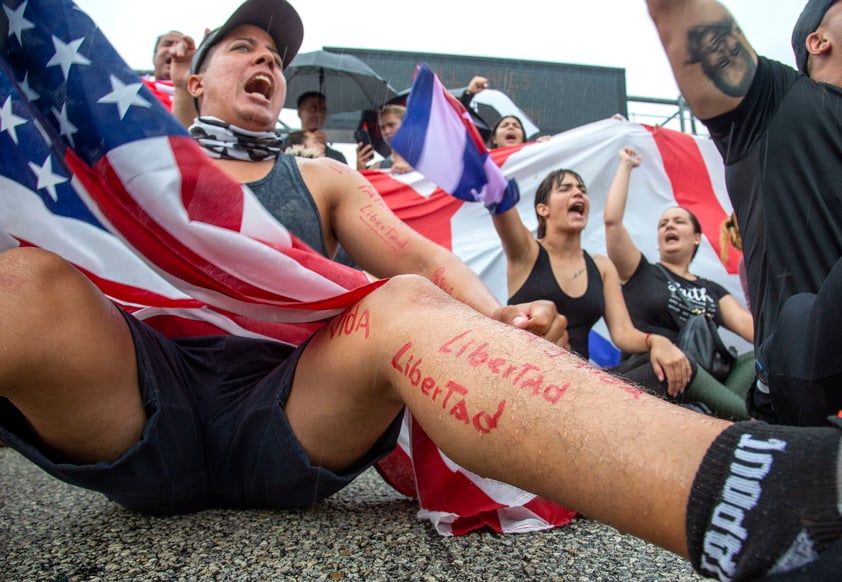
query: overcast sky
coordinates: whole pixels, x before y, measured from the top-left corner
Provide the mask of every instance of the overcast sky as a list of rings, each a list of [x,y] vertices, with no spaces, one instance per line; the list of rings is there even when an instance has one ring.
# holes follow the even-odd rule
[[[292,0],[304,23],[305,33],[301,53],[328,46],[481,56],[616,67],[625,69],[628,96],[675,99],[679,93],[643,0],[559,0],[549,3],[538,0],[527,0],[517,3],[494,0],[428,0],[416,3],[413,11],[402,2],[375,4],[349,0]],[[243,0],[77,0],[77,4],[90,15],[133,69],[150,69],[154,42],[157,35],[175,28],[200,40],[205,29],[219,26]],[[791,29],[807,0],[724,0],[757,52],[789,64],[794,64],[790,43]],[[631,120],[655,124],[663,119],[646,119],[650,106],[638,105]],[[298,121],[292,112],[286,112],[281,118],[290,123]]]
[[[402,2],[376,4],[345,0],[300,0],[293,2],[305,25],[303,52],[330,46],[472,55],[618,67],[626,69],[628,95],[675,98],[677,90],[643,0],[558,0],[552,3],[532,0],[516,3],[493,0],[425,0],[411,10]],[[154,39],[159,33],[175,28],[200,39],[205,28],[219,26],[241,0],[145,0],[134,2],[111,0],[77,0],[77,4],[94,19],[132,68],[150,68]],[[792,64],[789,33],[806,0],[729,0],[723,3],[730,9],[759,53]]]

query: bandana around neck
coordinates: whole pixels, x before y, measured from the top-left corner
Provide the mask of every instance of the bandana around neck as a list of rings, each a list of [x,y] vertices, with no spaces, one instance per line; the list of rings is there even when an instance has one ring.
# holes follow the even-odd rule
[[[197,118],[189,128],[190,135],[215,158],[254,161],[259,161],[276,158],[283,151],[284,139],[274,131],[252,131],[243,129],[213,117],[206,116]]]

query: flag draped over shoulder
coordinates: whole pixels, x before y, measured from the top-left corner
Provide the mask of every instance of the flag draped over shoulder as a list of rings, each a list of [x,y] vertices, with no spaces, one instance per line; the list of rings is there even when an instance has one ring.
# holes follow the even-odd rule
[[[0,224],[4,236],[0,248],[35,246],[56,252],[78,267],[115,303],[169,335],[229,333],[300,343],[327,319],[357,301],[372,288],[359,272],[341,267],[310,250],[267,213],[247,189],[224,175],[119,57],[93,22],[68,0],[4,0],[2,18],[8,21],[8,37],[3,37],[0,86]]]
[[[113,50],[94,23],[68,0],[3,0],[0,29],[9,33],[0,42],[0,250],[30,245],[55,252],[77,267],[117,305],[170,337],[213,334],[230,334],[276,340],[296,346],[334,316],[383,283],[372,283],[361,273],[326,259],[299,241],[267,213],[248,189],[226,177]],[[477,506],[489,507],[489,497],[469,485],[452,497],[449,533],[462,533],[485,525],[474,513]],[[395,457],[383,474],[389,482],[410,486],[400,491],[417,498],[442,489],[416,489],[412,457]],[[511,519],[505,518],[502,526],[521,531]],[[519,493],[518,503],[532,498]]]
[[[391,145],[411,166],[450,194],[462,200],[481,203],[494,213],[501,213],[509,209],[519,201],[519,193],[516,181],[507,179],[491,158],[469,114],[460,102],[450,94],[427,65],[423,63],[418,69],[407,103],[407,109],[398,132],[391,141]]]
[[[266,212],[248,189],[225,177],[119,57],[92,21],[68,0],[3,0],[0,32],[0,250],[30,245],[56,252],[77,267],[117,305],[169,336],[229,334],[272,339],[295,345],[374,288],[362,274],[325,259],[300,242]],[[692,173],[685,174],[684,154],[661,157],[659,152],[693,151],[694,144],[632,124],[611,121],[566,133],[547,143],[488,153],[463,119],[460,132],[427,124],[424,136],[428,146],[435,146],[439,131],[452,131],[450,144],[462,144],[455,157],[483,170],[460,170],[445,182],[448,192],[466,194],[464,199],[453,198],[416,172],[397,178],[376,171],[366,174],[396,213],[422,233],[449,248],[476,270],[500,299],[505,300],[505,262],[485,206],[498,209],[516,201],[508,187],[514,177],[529,193],[548,170],[561,165],[578,168],[590,185],[594,215],[601,210],[597,198],[616,167],[616,150],[629,143],[640,149],[653,168],[634,172],[629,207],[645,200],[647,214],[641,231],[637,215],[627,212],[627,226],[649,257],[655,236],[653,204],[675,203],[674,184],[701,183],[700,175],[714,176],[715,152],[696,155]],[[408,418],[398,451],[379,465],[384,477],[400,491],[419,498],[422,516],[431,520],[442,534],[460,534],[485,525],[504,532],[530,531],[568,523],[573,512],[512,487],[470,473],[446,458]],[[700,274],[726,283],[712,270],[709,224],[705,223],[706,240],[693,267]],[[420,147],[401,154],[418,169],[447,161]],[[520,203],[523,219],[531,218],[531,199]],[[598,253],[603,245],[586,236],[584,246]],[[713,207],[704,218],[711,224],[723,211]],[[725,191],[718,181],[712,191]]]

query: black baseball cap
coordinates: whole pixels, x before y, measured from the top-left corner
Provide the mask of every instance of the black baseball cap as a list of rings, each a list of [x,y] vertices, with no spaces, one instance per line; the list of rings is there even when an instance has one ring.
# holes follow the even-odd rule
[[[299,15],[291,5],[284,0],[246,0],[228,19],[223,25],[207,34],[194,55],[191,66],[191,73],[197,73],[208,52],[216,43],[222,39],[234,28],[241,25],[254,25],[266,31],[272,38],[281,56],[284,68],[288,67],[300,48],[303,38],[303,25]]]
[[[795,54],[797,69],[806,74],[807,68],[808,53],[806,47],[806,38],[818,28],[826,12],[836,0],[809,0],[805,6],[794,27],[792,34],[792,47]]]

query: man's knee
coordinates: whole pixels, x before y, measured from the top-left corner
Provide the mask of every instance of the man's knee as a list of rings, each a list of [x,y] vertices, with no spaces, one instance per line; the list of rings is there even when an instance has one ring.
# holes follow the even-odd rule
[[[5,321],[20,321],[42,331],[46,331],[38,321],[25,321],[31,319],[45,318],[44,324],[53,323],[59,319],[58,315],[67,315],[66,310],[72,307],[71,302],[82,299],[83,286],[90,285],[78,271],[66,261],[54,253],[36,248],[25,247],[13,249],[0,253],[0,312]]]
[[[372,298],[383,302],[384,306],[400,310],[404,313],[410,313],[440,306],[444,303],[452,302],[454,300],[440,288],[429,280],[423,277],[415,275],[400,275],[391,278],[386,284],[372,294]]]
[[[13,283],[28,284],[28,281],[51,280],[56,276],[60,275],[62,271],[70,271],[74,268],[61,257],[49,251],[33,247],[20,247],[7,250],[0,254],[0,272],[2,276],[0,284],[5,287]]]

